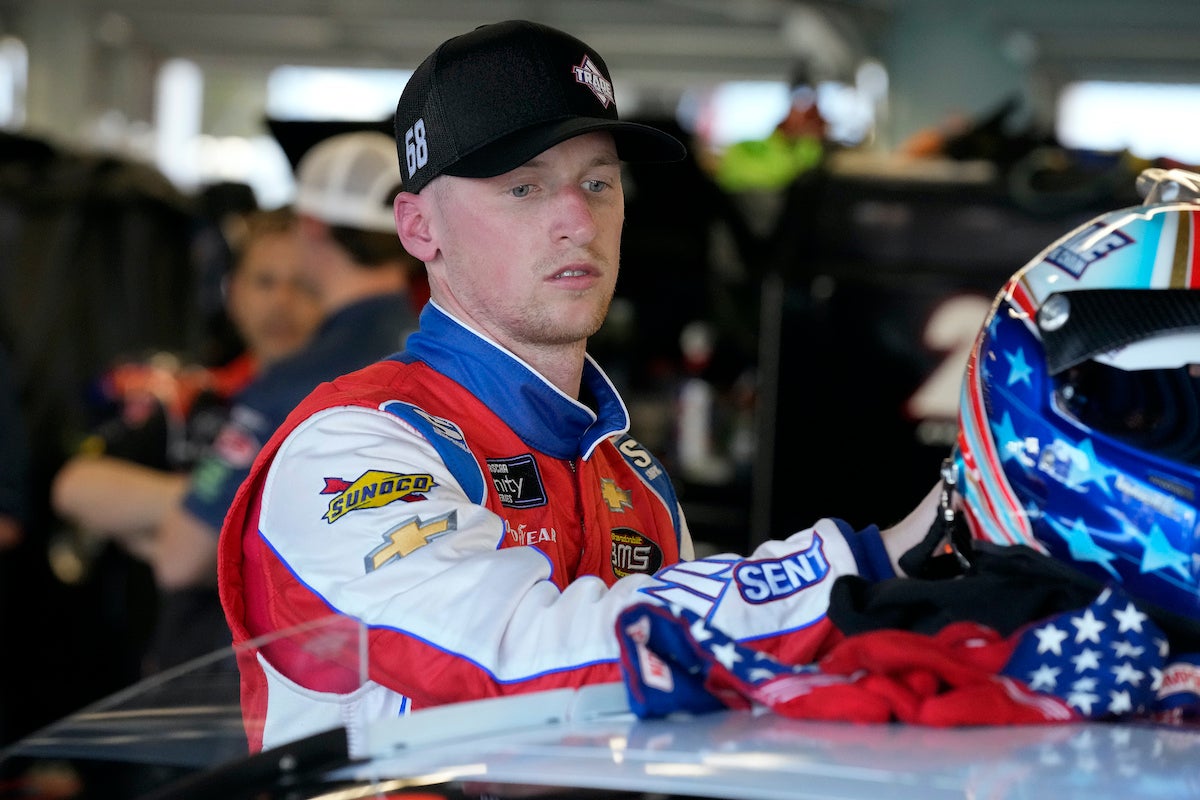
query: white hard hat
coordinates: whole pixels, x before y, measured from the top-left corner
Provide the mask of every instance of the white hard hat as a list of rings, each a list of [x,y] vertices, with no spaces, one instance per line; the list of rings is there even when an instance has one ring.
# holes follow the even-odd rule
[[[361,131],[332,136],[312,147],[301,159],[297,168],[297,191],[294,205],[297,212],[314,217],[328,224],[370,231],[395,232],[392,200],[400,190],[402,182],[394,139],[381,132]]]

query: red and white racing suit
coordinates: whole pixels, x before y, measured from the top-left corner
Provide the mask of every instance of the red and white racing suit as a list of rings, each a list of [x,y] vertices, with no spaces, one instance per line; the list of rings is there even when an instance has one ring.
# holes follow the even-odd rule
[[[654,599],[698,610],[731,635],[763,645],[787,641],[787,657],[800,658],[822,649],[832,630],[824,618],[829,586],[839,573],[892,574],[876,530],[855,534],[833,520],[761,547],[750,560],[727,556],[693,560],[690,538],[673,489],[659,461],[627,434],[628,412],[607,377],[589,358],[584,370],[584,404],[564,395],[512,354],[470,330],[430,303],[404,353],[318,387],[292,414],[262,451],[230,510],[221,535],[219,574],[223,604],[237,644],[338,613],[359,621],[366,629],[366,677],[321,655],[322,642],[298,637],[246,650],[240,658],[244,714],[252,748],[267,747],[341,725],[353,734],[369,722],[423,707],[504,694],[621,680],[615,619],[630,603]]]

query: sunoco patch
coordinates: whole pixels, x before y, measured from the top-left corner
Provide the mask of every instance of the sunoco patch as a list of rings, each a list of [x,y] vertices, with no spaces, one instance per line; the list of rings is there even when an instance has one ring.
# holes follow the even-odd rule
[[[321,517],[331,524],[349,512],[361,509],[378,508],[399,500],[409,502],[425,500],[425,493],[437,485],[430,474],[401,474],[376,470],[368,470],[352,482],[336,477],[325,477],[325,486],[320,493],[336,495],[330,501],[326,514]]]

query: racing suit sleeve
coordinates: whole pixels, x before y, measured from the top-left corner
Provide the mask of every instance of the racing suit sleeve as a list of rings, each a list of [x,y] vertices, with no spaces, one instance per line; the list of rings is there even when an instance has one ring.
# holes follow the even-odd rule
[[[619,649],[613,626],[621,610],[636,602],[680,603],[700,612],[733,637],[764,642],[807,640],[814,652],[829,633],[825,615],[830,587],[835,577],[881,561],[863,555],[878,546],[829,520],[758,548],[749,559],[721,555],[669,566],[654,575],[630,575],[607,587],[599,577],[579,577],[561,590],[552,580],[549,559],[533,546],[503,547],[504,521],[477,501],[484,477],[461,442],[451,442],[446,432],[367,407],[340,407],[318,412],[297,427],[281,445],[263,485],[258,532],[249,532],[247,564],[247,618],[255,635],[326,617],[331,610],[358,619],[368,627],[370,679],[407,697],[418,707],[511,693],[620,680]],[[386,502],[360,498],[352,512],[333,508],[329,497],[369,474],[409,487]],[[273,666],[313,691],[350,691],[353,687],[321,685],[319,677],[298,675],[278,662]]]

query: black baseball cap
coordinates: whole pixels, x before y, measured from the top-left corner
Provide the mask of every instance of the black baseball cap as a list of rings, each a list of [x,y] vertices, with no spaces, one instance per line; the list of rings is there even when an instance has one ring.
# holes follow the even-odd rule
[[[395,114],[395,133],[405,191],[418,192],[438,174],[480,178],[498,175],[518,167],[554,145],[578,135],[595,131],[612,132],[620,158],[629,161],[678,161],[687,154],[683,144],[674,137],[651,126],[619,120],[611,79],[606,64],[597,52],[577,38],[549,26],[528,21],[514,20],[486,25],[446,41],[422,62],[405,86]]]

